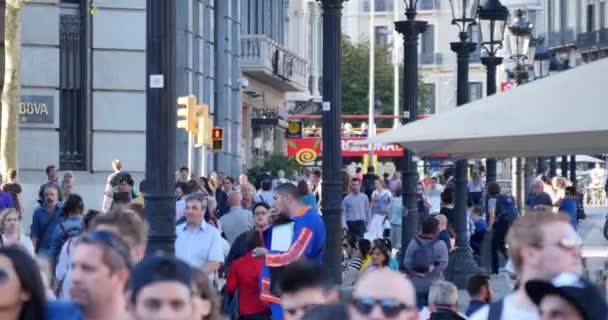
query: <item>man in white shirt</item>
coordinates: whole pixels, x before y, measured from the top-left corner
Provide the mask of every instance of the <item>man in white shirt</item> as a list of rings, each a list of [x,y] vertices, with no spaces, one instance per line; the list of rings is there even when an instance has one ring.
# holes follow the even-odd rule
[[[430,187],[425,190],[425,195],[428,201],[431,206],[429,213],[433,215],[439,214],[441,207],[441,194],[444,190],[444,186],[438,183],[438,177],[431,177],[431,183]]]
[[[544,280],[549,281],[561,273],[568,272],[581,274],[583,269],[581,255],[581,249],[582,241],[573,228],[568,217],[562,214],[541,211],[519,217],[510,228],[507,238],[509,252],[515,271],[519,275],[520,285],[518,290],[499,301],[483,307],[468,319],[473,320],[499,319],[506,320],[516,319],[521,320],[536,320],[540,319],[537,307],[528,296],[525,289],[526,282],[533,280]]]
[[[222,239],[219,230],[207,223],[204,219],[204,215],[207,209],[208,200],[201,192],[196,192],[187,196],[185,200],[186,204],[185,212],[186,222],[176,226],[175,256],[191,265],[193,268],[197,268],[206,273],[212,275],[216,272],[224,261],[224,257],[222,243]]]
[[[254,224],[253,215],[251,211],[242,209],[241,205],[242,199],[241,193],[237,191],[233,191],[229,193],[227,201],[231,209],[219,219],[222,231],[231,246],[239,235],[253,228]]]

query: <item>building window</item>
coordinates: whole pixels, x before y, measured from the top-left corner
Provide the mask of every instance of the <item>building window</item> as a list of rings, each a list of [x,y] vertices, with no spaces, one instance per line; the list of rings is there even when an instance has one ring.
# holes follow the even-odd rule
[[[375,38],[376,44],[378,44],[382,46],[384,46],[388,45],[389,41],[389,36],[390,32],[388,26],[376,26],[375,29]]]
[[[392,11],[394,7],[393,4],[393,0],[374,0],[375,12],[381,12]],[[370,1],[373,1],[371,0],[364,0],[363,3],[363,11],[366,12],[370,12],[371,10],[371,5]]]
[[[602,1],[604,2],[600,2],[600,22],[600,28],[607,28],[608,26],[606,23],[606,1]]]
[[[482,98],[483,97],[483,93],[482,82],[472,82],[470,83],[469,84],[469,92],[470,90],[469,97],[470,101],[474,101]]]
[[[425,83],[422,88],[422,92],[420,92],[419,103],[419,110],[418,114],[421,115],[434,114],[436,110],[436,88],[434,83]]]
[[[592,4],[591,4],[587,6],[587,23],[586,30],[587,32],[591,32],[595,30],[595,6]]]
[[[479,45],[481,42],[481,35],[479,27],[479,25],[473,25],[471,26],[470,26],[468,31],[469,37],[469,41],[473,43],[477,44],[476,51],[472,52],[470,56],[470,62],[475,63],[476,63],[480,62],[481,50],[481,46]]]
[[[426,31],[421,35],[421,64],[430,64],[434,63],[434,37],[435,33],[434,26],[435,25],[429,24]]]
[[[60,154],[60,169],[65,170],[86,170],[87,138],[87,117],[86,90],[86,68],[83,62],[84,58],[86,42],[83,38],[84,22],[79,14],[61,14],[60,19],[60,84],[59,88],[60,108],[60,132],[59,136]]]

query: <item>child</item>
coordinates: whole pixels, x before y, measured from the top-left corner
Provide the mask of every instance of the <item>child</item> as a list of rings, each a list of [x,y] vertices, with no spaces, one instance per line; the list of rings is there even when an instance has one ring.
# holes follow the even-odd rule
[[[487,232],[487,224],[485,220],[482,216],[482,208],[479,206],[473,206],[471,210],[471,219],[475,227],[475,229],[470,238],[470,243],[471,247],[476,255],[480,255],[481,250],[481,246],[486,232]]]

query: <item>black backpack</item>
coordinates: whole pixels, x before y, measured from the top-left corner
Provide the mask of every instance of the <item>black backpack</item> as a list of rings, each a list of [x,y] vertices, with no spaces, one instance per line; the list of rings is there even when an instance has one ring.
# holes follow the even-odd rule
[[[417,247],[412,254],[412,269],[415,264],[416,265],[425,264],[428,268],[435,263],[435,252],[434,245],[441,239],[435,238],[431,242],[424,243],[420,237],[417,236],[413,239],[416,241]]]

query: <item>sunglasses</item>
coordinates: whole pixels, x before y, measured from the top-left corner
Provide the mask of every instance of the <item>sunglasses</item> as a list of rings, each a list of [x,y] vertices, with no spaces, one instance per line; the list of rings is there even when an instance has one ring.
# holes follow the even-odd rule
[[[291,308],[285,308],[284,311],[291,316],[295,316],[300,310],[302,313],[306,313],[309,310],[319,305],[315,304],[311,304],[309,305],[305,305],[297,307]]]
[[[354,298],[352,304],[355,309],[360,313],[367,316],[374,310],[374,306],[378,305],[382,311],[385,317],[391,318],[395,317],[404,311],[410,311],[414,309],[414,307],[401,303],[392,298],[376,299],[365,297],[359,298]]]
[[[80,241],[84,243],[88,243],[99,244],[115,251],[123,260],[128,268],[132,268],[132,263],[131,259],[130,248],[128,244],[123,240],[119,237],[112,233],[107,231],[96,231],[98,232],[87,233],[83,234]]]
[[[566,236],[555,243],[545,244],[539,245],[536,247],[541,248],[553,246],[556,246],[563,249],[568,250],[579,249],[582,247],[583,243],[582,239],[576,234],[574,234]]]

